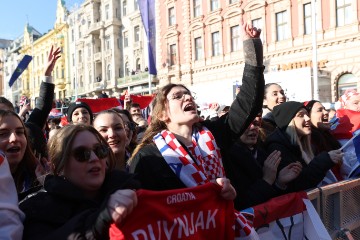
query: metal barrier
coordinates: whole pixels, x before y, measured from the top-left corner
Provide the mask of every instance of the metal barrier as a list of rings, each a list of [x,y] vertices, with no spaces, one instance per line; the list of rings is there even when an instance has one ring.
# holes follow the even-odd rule
[[[353,180],[347,180],[336,183],[312,190],[307,192],[309,198],[312,202],[326,228],[333,239],[340,240],[345,240],[360,239],[360,179],[355,179]]]

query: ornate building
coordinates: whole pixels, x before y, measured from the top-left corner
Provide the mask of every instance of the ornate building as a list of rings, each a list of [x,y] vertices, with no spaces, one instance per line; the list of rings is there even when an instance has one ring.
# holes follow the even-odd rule
[[[286,89],[289,99],[308,100],[313,97],[314,89],[318,89],[320,100],[333,103],[346,88],[355,88],[360,89],[359,40],[360,36],[359,29],[359,0],[315,0],[316,24],[316,36],[318,75],[318,84],[314,87],[312,83],[312,70],[313,48],[311,0],[209,0],[205,1],[197,0],[180,1],[176,0],[165,0],[156,2],[157,30],[157,59],[158,77],[161,85],[171,82],[185,84],[198,94],[200,101],[208,102],[217,101],[221,103],[230,103],[234,96],[234,86],[241,83],[244,61],[239,30],[240,16],[262,30],[261,37],[263,41],[264,51],[265,78],[266,82],[278,82]]]

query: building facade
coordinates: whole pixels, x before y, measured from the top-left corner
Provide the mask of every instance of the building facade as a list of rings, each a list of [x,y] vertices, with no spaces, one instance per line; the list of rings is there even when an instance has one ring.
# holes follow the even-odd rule
[[[314,90],[318,89],[320,100],[324,102],[335,102],[345,89],[352,88],[360,89],[360,77],[359,40],[360,36],[359,27],[359,0],[315,0],[316,40],[317,52],[315,56],[313,49],[314,38],[312,34],[312,22],[313,18],[311,0],[198,0],[179,1],[175,0],[165,0],[156,2],[157,30],[157,59],[158,77],[161,85],[169,83],[183,83],[196,92],[199,97],[200,101],[208,102],[217,101],[221,103],[230,103],[234,96],[234,85],[241,85],[242,74],[244,63],[242,44],[239,33],[239,25],[241,16],[252,25],[262,29],[261,38],[263,42],[264,52],[265,78],[266,82],[279,82],[288,93],[288,99],[302,101],[311,99],[314,95]],[[313,86],[312,60],[317,58],[318,74],[317,88]]]

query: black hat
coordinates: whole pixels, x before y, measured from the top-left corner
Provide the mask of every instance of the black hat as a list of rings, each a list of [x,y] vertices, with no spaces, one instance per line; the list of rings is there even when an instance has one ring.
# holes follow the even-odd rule
[[[67,113],[67,119],[69,123],[72,122],[72,115],[75,110],[75,109],[80,108],[86,108],[88,111],[90,115],[90,122],[92,125],[93,117],[93,113],[89,105],[84,102],[74,102],[73,104],[72,102],[68,108]]]
[[[320,102],[317,100],[310,100],[312,101],[308,101],[304,102],[304,103],[305,108],[308,112],[310,116],[311,109],[312,111],[313,106],[316,102]]]
[[[274,107],[272,112],[276,123],[277,127],[281,129],[281,130],[285,130],[298,111],[302,108],[305,108],[303,104],[303,103],[293,101],[289,101],[281,104]]]

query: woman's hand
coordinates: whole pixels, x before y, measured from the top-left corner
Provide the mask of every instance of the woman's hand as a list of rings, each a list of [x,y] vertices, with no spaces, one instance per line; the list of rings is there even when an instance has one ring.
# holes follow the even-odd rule
[[[244,22],[243,16],[242,14],[240,21],[240,35],[242,36],[242,40],[244,41],[248,39],[255,38],[259,38],[261,33],[261,29],[257,29],[256,27],[252,27],[251,25],[246,22]]]
[[[234,200],[236,196],[236,192],[234,188],[231,184],[229,179],[225,178],[217,178],[216,181],[217,184],[221,186],[222,186],[221,195],[224,199],[229,200]]]
[[[264,162],[263,169],[262,167],[263,175],[263,180],[267,182],[268,184],[272,185],[276,179],[277,169],[281,160],[281,152],[276,150],[274,150],[267,158]]]
[[[38,161],[37,165],[35,169],[35,175],[37,176],[37,180],[39,181],[41,185],[44,185],[45,178],[50,172],[51,166],[50,168],[50,163],[45,157],[41,157],[41,154],[38,159]]]
[[[119,227],[121,223],[125,218],[128,215],[132,212],[134,208],[137,204],[137,196],[135,191],[129,189],[126,189],[122,190],[118,190],[110,196],[108,203],[108,207],[107,207],[111,217],[115,224]]]
[[[285,186],[296,178],[298,177],[302,170],[302,166],[300,162],[294,162],[296,163],[291,163],[282,169],[280,171],[278,175],[277,182],[278,185],[281,186]]]
[[[48,59],[47,67],[45,72],[45,76],[51,76],[51,74],[53,70],[57,60],[61,57],[60,52],[61,54],[61,49],[59,46],[53,53],[53,46],[52,46],[49,54]]]
[[[332,161],[336,164],[342,165],[341,164],[343,163],[343,159],[344,153],[340,150],[331,150],[333,151],[329,151],[328,153]]]

